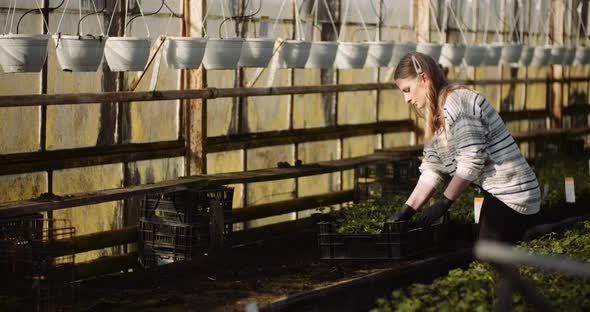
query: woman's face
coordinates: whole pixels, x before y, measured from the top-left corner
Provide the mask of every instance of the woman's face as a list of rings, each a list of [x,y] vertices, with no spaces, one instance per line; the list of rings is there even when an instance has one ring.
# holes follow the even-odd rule
[[[422,74],[414,78],[398,79],[395,82],[401,91],[404,97],[404,101],[411,105],[415,110],[419,117],[424,118],[426,110],[425,111],[427,100],[426,102],[427,86],[426,81],[426,77]]]

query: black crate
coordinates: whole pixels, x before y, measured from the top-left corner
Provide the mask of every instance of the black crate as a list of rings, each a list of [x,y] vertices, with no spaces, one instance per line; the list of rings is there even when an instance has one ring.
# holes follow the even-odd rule
[[[183,252],[190,255],[194,243],[195,235],[193,226],[179,223],[175,224],[155,221],[147,221],[142,219],[139,224],[140,236],[140,248],[142,251],[144,246],[149,246],[150,249],[155,248],[177,252]]]
[[[392,156],[390,160],[379,160],[359,165],[355,169],[355,182],[354,189],[355,201],[367,200],[392,195],[400,191],[411,190],[417,181],[420,174],[418,169],[421,161],[415,157],[409,157]]]
[[[186,254],[182,252],[177,252],[155,249],[148,248],[148,249],[143,250],[139,259],[141,265],[145,268],[155,267],[172,263],[190,261],[190,254]]]
[[[75,254],[73,239],[75,235],[75,229],[68,220],[58,219],[44,219],[41,214],[34,214],[14,218],[0,219],[0,273],[2,277],[0,281],[0,293],[10,294],[25,301],[21,304],[24,310],[50,311],[67,310],[73,301]]]
[[[336,227],[334,223],[330,222],[320,222],[318,238],[319,247],[322,259],[404,259],[437,249],[447,241],[448,230],[447,223],[434,224],[430,226],[414,228],[410,228],[407,222],[386,223],[384,232],[380,234],[340,234],[336,233]]]

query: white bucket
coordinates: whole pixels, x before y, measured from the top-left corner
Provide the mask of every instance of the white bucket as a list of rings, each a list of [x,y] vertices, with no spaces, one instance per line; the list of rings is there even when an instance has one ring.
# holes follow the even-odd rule
[[[563,64],[566,54],[566,47],[564,46],[552,46],[551,49],[551,57],[549,63],[550,64],[560,65]]]
[[[105,48],[105,58],[109,67],[112,72],[135,71],[143,71],[148,61],[150,52],[150,38],[146,37],[108,37]]]
[[[169,67],[173,69],[197,69],[202,62],[207,44],[207,38],[187,37],[167,37],[164,48],[164,57]]]
[[[464,64],[468,66],[479,66],[483,60],[485,56],[487,49],[487,47],[482,45],[470,45],[466,46],[464,55],[463,60]]]
[[[500,64],[509,64],[518,62],[521,56],[523,45],[518,43],[506,43],[503,47],[500,60]]]
[[[501,57],[501,55],[503,48],[503,44],[499,43],[493,43],[491,44],[487,44],[483,46],[487,49],[485,51],[485,55],[481,63],[482,66],[494,66],[498,65]]]
[[[573,65],[587,65],[590,61],[590,48],[588,47],[584,47],[578,46],[577,48],[576,46],[576,51]]]
[[[203,65],[207,70],[218,69],[233,69],[237,68],[241,53],[242,47],[244,40],[241,38],[229,38],[225,39],[215,38],[210,38],[208,39],[203,60]]]
[[[533,46],[523,46],[522,52],[518,62],[513,65],[518,66],[527,66],[531,65],[535,51],[535,47]]]
[[[311,43],[310,41],[292,40],[287,40],[283,42],[282,46],[279,51],[279,68],[304,68],[310,55]]]
[[[275,39],[269,38],[247,38],[243,43],[242,47],[241,54],[238,65],[242,67],[267,67],[272,57],[275,41]]]
[[[369,43],[359,42],[340,42],[337,55],[336,54],[335,68],[340,69],[363,68],[365,64],[367,58],[369,47]]]
[[[416,48],[416,52],[418,52],[429,56],[435,60],[436,63],[439,60],[441,52],[442,46],[441,44],[424,42],[422,42],[417,44]]]
[[[393,67],[397,67],[398,64],[403,57],[409,53],[414,52],[416,51],[416,47],[417,47],[416,43],[410,42],[405,42],[401,43],[397,43],[394,45],[392,58],[391,59],[389,63],[389,66]]]
[[[313,41],[310,50],[308,59],[306,63],[305,68],[319,68],[324,69],[333,68],[336,57],[337,52],[339,43],[335,41]]]
[[[89,72],[97,70],[102,60],[105,48],[105,45],[108,37],[104,36],[100,36],[96,37],[88,35],[84,36],[70,35],[53,35],[52,37],[56,45],[56,52],[58,61],[63,71],[84,72]]]
[[[462,44],[445,43],[442,47],[441,55],[439,59],[439,63],[444,67],[457,66],[461,65],[463,58],[465,54],[466,46]]]
[[[49,35],[20,35],[11,34],[7,35],[0,35],[0,66],[4,72],[10,73],[17,72],[38,72],[42,69],[47,57],[47,50]]]
[[[394,42],[390,41],[380,41],[378,42],[369,42],[369,46],[368,53],[364,67],[368,68],[383,67],[387,67],[392,57],[393,53],[394,46]]]
[[[536,46],[533,54],[533,58],[530,66],[548,66],[551,60],[551,53],[552,47],[550,46]]]
[[[574,47],[566,47],[565,58],[564,56],[563,64],[566,65],[572,65],[574,61],[576,52],[576,48]]]

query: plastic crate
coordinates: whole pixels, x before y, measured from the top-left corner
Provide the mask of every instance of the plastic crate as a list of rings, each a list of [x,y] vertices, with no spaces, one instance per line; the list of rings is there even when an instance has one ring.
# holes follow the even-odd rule
[[[380,234],[340,234],[336,233],[336,225],[332,222],[319,222],[319,228],[318,241],[321,259],[404,259],[437,249],[447,241],[448,230],[446,222],[424,227],[410,228],[407,222],[386,223],[384,232]]]
[[[139,228],[140,232],[140,250],[145,246],[176,252],[183,252],[190,255],[195,239],[194,230],[193,226],[179,223],[174,224],[152,221],[140,220]]]
[[[355,168],[355,182],[354,189],[355,201],[367,200],[395,194],[401,190],[409,190],[414,186],[418,179],[420,174],[418,169],[420,164],[419,158],[411,157],[392,156],[390,160],[380,160],[360,165]]]
[[[68,310],[74,299],[75,250],[73,240],[75,233],[75,229],[68,220],[60,219],[44,219],[41,214],[34,214],[14,218],[0,219],[0,273],[3,277],[0,281],[0,292],[13,295],[24,300],[22,304],[23,310],[52,311]]]

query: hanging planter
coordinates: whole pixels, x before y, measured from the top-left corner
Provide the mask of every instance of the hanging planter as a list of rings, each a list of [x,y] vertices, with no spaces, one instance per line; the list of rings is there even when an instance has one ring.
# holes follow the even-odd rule
[[[533,58],[535,50],[535,46],[523,46],[522,54],[521,55],[518,62],[514,65],[527,66],[531,65]]]
[[[531,62],[531,66],[548,66],[551,60],[551,55],[552,47],[550,46],[536,46],[533,54],[533,58]]]
[[[439,63],[444,67],[457,66],[461,65],[463,58],[465,54],[466,46],[462,44],[445,43],[442,47],[441,54],[439,59]]]
[[[463,62],[468,66],[479,66],[483,60],[484,57],[487,50],[485,46],[477,45],[469,45],[465,47],[465,51],[463,59]]]
[[[576,51],[574,60],[573,64],[576,65],[586,65],[590,63],[590,48],[586,47],[578,46],[577,48],[576,46]]]
[[[169,67],[173,69],[197,69],[201,65],[207,44],[207,38],[183,37],[167,37],[164,46],[164,57]]]
[[[562,46],[552,46],[551,49],[551,55],[550,59],[549,64],[557,65],[561,65],[564,61],[566,52],[566,47]]]
[[[107,37],[101,36],[97,37],[89,35],[82,36],[63,35],[60,34],[52,36],[56,46],[56,53],[58,61],[63,71],[74,72],[89,72],[96,71],[101,63],[103,56]]]
[[[410,42],[404,42],[402,43],[396,43],[393,50],[392,57],[389,63],[390,68],[391,67],[396,67],[401,59],[406,55],[409,53],[416,51],[416,43]]]
[[[338,50],[339,43],[334,41],[313,41],[311,45],[308,59],[305,65],[305,68],[320,68],[322,69],[333,68]]]
[[[518,62],[521,56],[523,45],[519,43],[506,43],[503,48],[502,50],[500,62],[502,64],[509,64],[513,63]]]
[[[9,34],[5,35],[0,35],[0,66],[4,72],[8,73],[23,72],[38,72],[42,69],[47,57],[47,50],[49,35],[26,35]]]
[[[137,71],[143,71],[149,59],[151,41],[149,37],[110,37],[106,40],[105,51],[105,58],[109,67],[112,72]]]
[[[503,47],[503,44],[499,43],[494,43],[485,45],[484,44],[485,50],[483,59],[481,63],[482,66],[494,66],[498,65],[500,60]]]
[[[242,46],[244,41],[242,38],[231,38],[225,39],[213,38],[209,38],[207,43],[203,60],[203,65],[207,70],[218,69],[232,69],[237,68],[241,53]]]
[[[239,61],[238,65],[241,67],[267,67],[273,55],[275,40],[270,38],[248,38],[244,40],[242,47]]]
[[[365,64],[365,67],[369,67],[373,68],[378,67],[387,67],[391,59],[393,52],[394,46],[394,42],[389,41],[377,41],[375,42],[369,42],[369,47],[367,56]]]
[[[337,53],[335,63],[335,68],[340,69],[345,69],[360,68],[364,67],[367,57],[369,48],[369,44],[361,42],[340,42]]]
[[[442,46],[441,44],[435,43],[423,42],[421,42],[417,44],[416,48],[416,52],[418,52],[429,56],[435,60],[435,61],[439,59],[440,57]]]
[[[310,55],[311,43],[310,41],[296,40],[287,40],[283,42],[282,46],[279,51],[279,68],[304,68]]]
[[[566,47],[566,50],[563,62],[564,65],[572,65],[574,61],[576,52],[576,48],[574,47]]]

